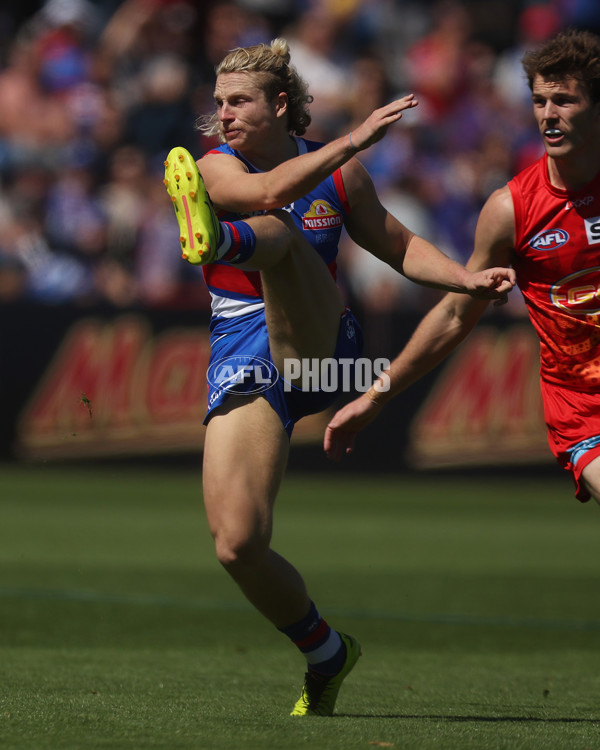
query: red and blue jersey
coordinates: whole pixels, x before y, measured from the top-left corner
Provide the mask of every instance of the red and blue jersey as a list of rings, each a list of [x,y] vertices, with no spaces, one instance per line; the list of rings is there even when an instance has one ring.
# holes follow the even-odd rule
[[[338,169],[311,192],[283,208],[290,213],[296,225],[323,260],[335,279],[337,270],[336,262],[339,241],[345,218],[350,209],[347,200],[340,169]],[[231,318],[264,308],[260,275],[259,271],[245,271],[221,261],[203,266],[204,279],[211,295],[213,316]],[[226,143],[208,152],[212,154],[220,153],[232,155],[241,160],[252,174],[261,172]],[[323,144],[295,137],[299,155],[319,149]],[[219,213],[220,221],[235,221],[249,217],[236,214]]]

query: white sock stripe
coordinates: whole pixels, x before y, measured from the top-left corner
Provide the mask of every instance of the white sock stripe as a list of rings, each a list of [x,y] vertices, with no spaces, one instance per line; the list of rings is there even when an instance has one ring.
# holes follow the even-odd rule
[[[304,655],[309,664],[317,664],[328,660],[334,656],[341,646],[341,640],[339,635],[335,630],[331,629],[329,637],[321,646],[314,650],[309,652],[305,652]]]

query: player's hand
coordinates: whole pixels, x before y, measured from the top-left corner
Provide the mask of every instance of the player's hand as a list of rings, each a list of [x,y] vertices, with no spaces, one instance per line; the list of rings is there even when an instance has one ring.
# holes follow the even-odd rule
[[[507,294],[513,289],[516,284],[516,275],[513,268],[496,267],[472,273],[465,286],[467,293],[471,296],[480,299],[497,300],[497,304],[502,304],[507,301]]]
[[[381,410],[383,406],[375,403],[364,394],[353,401],[347,404],[337,412],[326,427],[324,438],[324,450],[328,458],[338,461],[346,454],[352,453],[356,436],[358,432],[374,420]]]
[[[365,149],[383,138],[386,133],[389,126],[402,118],[402,112],[408,109],[414,108],[418,105],[418,101],[414,98],[414,94],[409,94],[382,107],[376,110],[360,125],[352,130],[351,140],[353,144],[358,151]]]

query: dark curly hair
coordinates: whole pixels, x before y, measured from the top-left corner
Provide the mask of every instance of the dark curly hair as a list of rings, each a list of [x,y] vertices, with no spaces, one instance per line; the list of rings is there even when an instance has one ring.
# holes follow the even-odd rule
[[[600,102],[600,39],[597,35],[585,30],[570,29],[560,33],[556,36],[539,47],[526,53],[522,60],[529,87],[532,88],[535,76],[539,75],[546,79],[555,81],[570,78],[578,80],[587,90],[591,100],[595,103]]]

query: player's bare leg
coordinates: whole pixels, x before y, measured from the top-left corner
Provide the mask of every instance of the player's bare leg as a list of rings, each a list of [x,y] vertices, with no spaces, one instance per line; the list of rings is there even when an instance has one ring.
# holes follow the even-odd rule
[[[243,405],[232,405],[232,400],[217,409],[208,424],[205,445],[203,481],[205,506],[210,529],[215,541],[218,559],[237,583],[249,601],[278,628],[289,636],[316,611],[308,595],[302,577],[294,566],[270,548],[274,502],[286,464],[289,441],[279,418],[265,399],[259,396],[251,398],[240,396]],[[300,697],[291,712],[293,716],[332,715],[340,687],[357,662],[361,652],[360,644],[350,636],[333,631],[321,620],[328,633],[328,642],[335,651],[326,665],[338,665],[330,671],[320,672],[319,666],[307,669]]]
[[[341,296],[333,278],[322,260],[299,233],[292,248],[278,264],[261,272],[270,345],[274,362],[281,372],[286,357],[315,358],[320,359],[331,357],[335,350],[342,315],[345,309]]]
[[[273,518],[273,507],[287,461],[289,441],[278,416],[263,397],[233,397],[215,412],[208,425],[205,439],[203,475],[204,499],[209,526],[215,542],[217,557],[251,603],[277,627],[283,627],[298,620],[305,615],[309,607],[309,600],[303,580],[294,567],[270,548]]]
[[[597,503],[600,504],[600,456],[592,460],[582,471],[582,478],[588,490]]]

